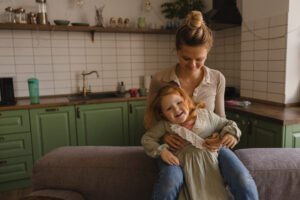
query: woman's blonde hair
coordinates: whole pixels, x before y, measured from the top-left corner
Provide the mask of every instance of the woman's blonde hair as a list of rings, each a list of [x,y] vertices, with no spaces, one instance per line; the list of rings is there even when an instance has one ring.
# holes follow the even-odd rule
[[[207,26],[204,21],[202,14],[200,11],[191,11],[186,17],[185,23],[180,27],[178,29],[176,33],[176,50],[180,50],[183,44],[185,44],[189,46],[193,46],[204,45],[208,48],[209,51],[212,46],[213,42],[213,40],[212,31]]]
[[[194,103],[192,99],[180,88],[177,85],[173,84],[168,84],[160,89],[157,93],[152,96],[151,102],[146,111],[145,116],[145,128],[148,129],[152,127],[158,120],[163,119],[164,119],[163,113],[161,109],[161,104],[163,97],[173,94],[176,94],[182,97],[183,97],[184,102],[183,103],[188,106],[189,112],[189,118],[195,116],[196,114],[196,110],[199,108],[204,108],[206,104],[202,103]]]

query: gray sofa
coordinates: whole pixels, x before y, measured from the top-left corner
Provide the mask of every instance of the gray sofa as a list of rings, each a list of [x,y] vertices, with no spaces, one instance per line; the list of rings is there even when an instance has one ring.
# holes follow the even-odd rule
[[[41,199],[87,200],[144,200],[151,199],[151,194],[153,185],[157,177],[158,171],[154,160],[146,156],[141,147],[98,147],[87,146],[83,147],[63,147],[56,149],[39,159],[34,165],[32,176],[33,192],[26,199]],[[236,150],[236,154],[249,170],[256,182],[261,200],[296,200],[300,199],[300,149],[281,149],[252,149]]]

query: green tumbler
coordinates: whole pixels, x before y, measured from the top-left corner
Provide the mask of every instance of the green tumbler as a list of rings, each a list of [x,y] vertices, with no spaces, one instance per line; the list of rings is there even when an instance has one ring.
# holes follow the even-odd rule
[[[29,78],[28,81],[28,86],[30,99],[30,103],[33,104],[39,104],[40,100],[39,102],[39,86],[38,79],[34,78]]]

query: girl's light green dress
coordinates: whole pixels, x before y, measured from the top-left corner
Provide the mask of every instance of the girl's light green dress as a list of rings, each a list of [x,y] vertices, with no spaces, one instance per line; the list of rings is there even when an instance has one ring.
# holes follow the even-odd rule
[[[161,137],[167,132],[177,134],[187,141],[184,148],[173,153],[178,157],[184,176],[184,183],[179,195],[179,200],[225,200],[229,198],[219,169],[217,156],[218,156],[217,152],[211,152],[202,146],[204,138],[211,136],[214,132],[219,132],[222,138],[227,132],[239,138],[241,133],[235,122],[220,117],[212,112],[205,109],[199,109],[198,111],[196,121],[191,131],[177,124],[172,124],[166,121],[161,121],[144,134],[141,141],[147,155],[156,158],[160,156],[161,152],[168,148],[168,144],[160,144]]]

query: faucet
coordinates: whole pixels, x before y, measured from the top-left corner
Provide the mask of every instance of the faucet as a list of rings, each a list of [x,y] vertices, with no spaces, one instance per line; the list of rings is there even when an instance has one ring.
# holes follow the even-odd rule
[[[83,85],[82,92],[84,97],[86,97],[88,92],[89,94],[91,91],[90,87],[88,90],[86,87],[86,76],[92,74],[92,73],[96,73],[98,79],[99,77],[99,73],[96,71],[91,71],[86,73],[84,70],[81,74],[83,78]]]

